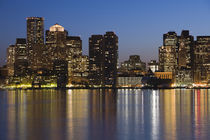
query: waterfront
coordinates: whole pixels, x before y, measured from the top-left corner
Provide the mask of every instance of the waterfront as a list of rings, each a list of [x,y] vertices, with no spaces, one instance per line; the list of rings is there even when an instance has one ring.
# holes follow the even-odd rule
[[[46,90],[4,90],[0,91],[0,139],[21,139],[19,140],[30,139],[34,140],[39,139],[70,139],[74,140],[87,139],[98,139],[102,140],[109,139],[128,140],[139,139],[176,140],[185,139],[183,140],[200,139],[205,140],[210,139],[210,89],[178,89],[158,90],[140,89],[96,90],[79,89],[71,90]]]

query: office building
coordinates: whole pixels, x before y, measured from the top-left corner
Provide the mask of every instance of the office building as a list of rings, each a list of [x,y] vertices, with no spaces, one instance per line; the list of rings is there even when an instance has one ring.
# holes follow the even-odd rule
[[[117,87],[142,87],[142,82],[141,84],[142,77],[141,76],[137,76],[131,75],[133,76],[129,75],[119,75],[117,78]]]
[[[178,68],[181,69],[192,69],[193,67],[193,62],[194,58],[193,60],[194,43],[194,37],[190,35],[189,36],[189,31],[187,30],[183,30],[181,34],[181,36],[179,36],[178,41]]]
[[[208,84],[210,81],[210,59],[209,55],[210,49],[210,36],[198,36],[195,44],[194,55],[194,83],[197,84]]]
[[[29,67],[28,60],[28,55],[27,48],[26,39],[24,38],[18,38],[16,39],[15,52],[15,60],[14,67],[15,65],[14,71],[14,75],[17,76],[24,76],[28,74],[29,74],[28,71],[28,65]]]
[[[79,67],[78,65],[79,69],[78,72],[78,76],[87,78],[89,73],[89,57],[87,55],[83,55],[78,58],[79,60],[78,59],[79,64],[78,62]]]
[[[40,17],[28,17],[27,20],[27,43],[29,48],[32,46],[30,45],[37,44],[42,44],[43,46],[44,42],[44,18]]]
[[[9,76],[13,76],[14,74],[14,70],[15,56],[15,45],[10,45],[7,49],[7,64],[8,74]]]
[[[66,38],[68,34],[68,33],[65,29],[64,31],[64,27],[60,26],[62,25],[56,24],[52,26],[51,26],[49,30],[46,31],[46,45],[52,47],[65,47]]]
[[[54,60],[53,65],[53,71],[55,75],[57,78],[57,87],[60,88],[65,88],[68,82],[68,62],[65,60],[60,60],[56,59],[58,60]]]
[[[159,47],[159,70],[161,71],[170,72],[174,72],[174,74],[177,68],[177,52],[175,47],[173,46],[163,46]]]
[[[118,39],[117,35],[113,32],[106,32],[106,34],[104,36],[104,52],[105,58],[104,56],[105,61],[104,62],[104,85],[110,87],[116,87],[117,81],[117,69],[118,51]]]
[[[171,79],[172,80],[173,79],[173,75],[172,72],[154,72],[154,76],[158,78],[159,79]]]
[[[193,71],[190,69],[179,69],[176,74],[174,84],[174,86],[179,87],[188,87],[192,86],[193,82]]]
[[[178,37],[176,33],[174,32],[169,32],[163,35],[163,46],[159,47],[159,67],[160,71],[171,72],[175,73],[175,72],[177,68],[177,61],[178,53],[177,55],[178,45]]]
[[[104,40],[103,35],[92,35],[89,39],[89,78],[90,82],[92,85],[101,86],[104,84],[103,74],[104,72]]]
[[[81,64],[82,52],[82,41],[80,37],[76,36],[67,36],[66,41],[66,51],[68,52],[67,55],[66,59],[68,62],[68,70],[69,76],[78,77],[79,77],[81,76],[81,72],[80,68]]]
[[[89,71],[90,81],[93,85],[105,87],[116,87],[117,77],[117,70],[118,50],[118,39],[117,35],[113,32],[105,32],[107,33],[103,36],[104,35],[92,35],[89,39]]]
[[[28,17],[27,20],[27,43],[28,59],[30,64],[29,65],[32,70],[36,70],[42,67],[42,56],[44,44],[44,18],[40,17]]]
[[[129,58],[129,60],[122,62],[120,67],[119,69],[120,73],[136,74],[141,74],[141,73],[146,71],[146,63],[142,62],[139,55],[131,55]]]
[[[15,52],[15,58],[16,62],[18,60],[27,60],[28,58],[27,48],[26,39],[24,38],[18,38],[16,39]]]
[[[178,48],[177,52],[178,56],[177,60],[178,64],[176,71],[175,79],[174,84],[175,85],[179,87],[183,86],[187,86],[192,85],[193,81],[193,72],[194,54],[194,37],[190,35],[188,30],[183,30],[181,34],[182,35],[178,37]]]
[[[51,26],[49,30],[46,31],[46,49],[44,49],[43,54],[45,54],[46,58],[46,64],[50,70],[51,68],[52,70],[54,60],[60,59],[65,60],[67,56],[68,53],[66,49],[66,38],[68,34],[68,33],[61,25],[57,24]]]

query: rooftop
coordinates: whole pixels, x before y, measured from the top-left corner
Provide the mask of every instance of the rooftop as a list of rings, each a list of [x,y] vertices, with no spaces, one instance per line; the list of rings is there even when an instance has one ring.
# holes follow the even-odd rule
[[[54,32],[52,31],[56,32],[54,31],[63,32],[64,32],[64,27],[63,27],[60,25],[56,23],[56,24],[50,27],[50,31]]]

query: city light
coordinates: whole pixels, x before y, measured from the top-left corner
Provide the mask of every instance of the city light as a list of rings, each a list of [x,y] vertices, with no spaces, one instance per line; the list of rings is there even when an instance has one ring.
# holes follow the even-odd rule
[[[146,67],[146,63],[141,60],[139,55],[130,55],[129,59],[121,63],[118,60],[118,43],[118,36],[112,31],[107,32],[103,35],[92,35],[89,39],[89,56],[85,55],[82,55],[82,39],[78,36],[69,36],[64,27],[58,24],[51,26],[44,36],[44,18],[40,17],[28,17],[26,21],[27,23],[27,38],[17,38],[15,44],[8,47],[7,52],[7,64],[3,67],[0,68],[0,84],[2,88],[75,88],[145,88],[209,88],[210,74],[209,72],[210,66],[208,59],[208,55],[210,36],[198,36],[196,41],[188,30],[183,30],[180,36],[175,32],[169,32],[163,35],[163,45],[159,49],[159,62],[152,60],[148,63],[148,67]]]

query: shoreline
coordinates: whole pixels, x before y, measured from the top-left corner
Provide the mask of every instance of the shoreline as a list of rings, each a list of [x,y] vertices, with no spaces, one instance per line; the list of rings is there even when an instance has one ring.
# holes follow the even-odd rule
[[[185,87],[164,87],[160,88],[148,87],[118,87],[114,88],[108,87],[67,87],[65,88],[0,88],[0,90],[42,90],[47,89],[62,90],[77,89],[88,89],[92,90],[97,89],[110,89],[114,90],[121,89],[150,89],[154,90],[167,89],[210,89],[210,87],[195,87],[191,88]]]

